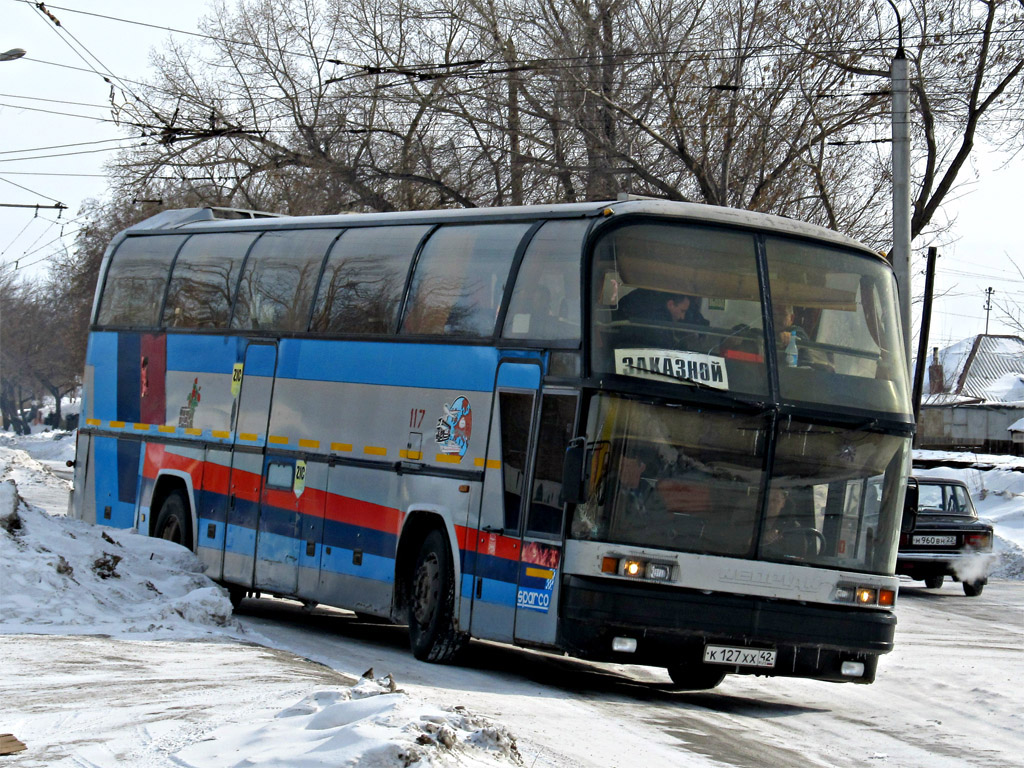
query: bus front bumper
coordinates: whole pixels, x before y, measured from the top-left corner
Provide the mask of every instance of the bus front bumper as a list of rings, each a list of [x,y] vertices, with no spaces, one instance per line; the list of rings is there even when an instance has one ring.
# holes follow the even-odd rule
[[[777,651],[773,668],[728,666],[728,673],[802,677],[839,682],[871,683],[874,679],[878,656],[892,650],[897,618],[892,612],[816,605],[721,593],[710,594],[646,584],[631,584],[579,576],[568,576],[562,586],[561,645],[574,655],[595,660],[668,667],[683,663],[701,663],[706,644]],[[612,650],[615,638],[636,639],[635,651],[629,653]],[[851,663],[856,670],[863,663],[863,673],[850,675]]]

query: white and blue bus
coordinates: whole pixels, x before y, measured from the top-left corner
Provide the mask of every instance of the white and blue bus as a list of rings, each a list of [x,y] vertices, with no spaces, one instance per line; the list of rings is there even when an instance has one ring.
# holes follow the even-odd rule
[[[168,210],[117,235],[104,258],[90,329],[72,508],[77,517],[176,541],[191,549],[234,599],[262,593],[333,606],[409,625],[412,651],[420,659],[449,662],[474,637],[602,660],[661,666],[684,688],[711,687],[729,672],[870,683],[895,634],[895,565],[913,425],[893,272],[879,255],[843,235],[783,218],[667,201],[626,200],[606,203],[303,217],[211,209]]]

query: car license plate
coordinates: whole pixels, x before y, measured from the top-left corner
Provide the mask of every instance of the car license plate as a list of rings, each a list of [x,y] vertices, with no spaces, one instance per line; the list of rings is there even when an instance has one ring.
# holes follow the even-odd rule
[[[912,537],[912,544],[922,546],[950,546],[956,544],[956,535],[916,535]]]
[[[703,661],[710,664],[721,664],[733,666],[744,666],[766,668],[774,668],[776,661],[776,650],[741,647],[735,647],[715,645],[707,645],[704,650]]]

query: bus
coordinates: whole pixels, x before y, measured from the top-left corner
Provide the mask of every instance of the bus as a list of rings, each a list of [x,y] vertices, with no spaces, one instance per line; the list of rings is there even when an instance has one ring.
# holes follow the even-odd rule
[[[712,688],[730,673],[869,683],[894,639],[897,578],[894,574],[914,426],[893,273],[883,257],[843,235],[785,218],[682,202],[628,199],[601,203],[296,217],[221,209],[167,210],[117,235],[104,257],[91,320],[74,482],[74,516],[178,542],[191,550],[236,603],[248,594],[286,597],[408,625],[412,652],[421,660],[452,662],[472,637],[591,659],[663,667],[679,688]]]

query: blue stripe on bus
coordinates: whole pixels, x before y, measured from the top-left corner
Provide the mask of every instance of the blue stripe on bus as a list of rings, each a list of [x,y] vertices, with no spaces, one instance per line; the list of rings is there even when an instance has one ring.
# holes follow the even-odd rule
[[[511,583],[487,578],[483,578],[481,587],[479,591],[480,597],[477,598],[478,601],[513,607],[516,603],[517,591],[517,586],[514,581]]]
[[[474,346],[452,346],[371,342],[334,342],[315,340],[286,339],[281,341],[278,376],[291,379],[370,384],[382,386],[398,386],[476,391],[492,391],[495,371],[500,352],[494,348]]]
[[[94,385],[89,393],[92,399],[92,411],[86,411],[86,417],[108,420],[117,419],[117,397],[116,382],[109,382],[108,372],[117,370],[118,353],[118,333],[91,333],[87,357],[88,364],[94,367]]]
[[[117,419],[128,422],[138,422],[140,418],[141,390],[141,337],[137,334],[119,334],[117,342],[116,393],[117,407]]]
[[[497,382],[498,386],[503,386],[536,389],[540,388],[540,375],[541,369],[539,365],[529,363],[525,364],[511,364],[505,363],[499,368]]]
[[[256,535],[255,529],[231,524],[226,525],[224,552],[232,553],[252,558],[255,551]]]
[[[395,559],[388,557],[382,557],[364,552],[361,565],[353,565],[353,550],[344,548],[332,548],[331,554],[324,552],[321,559],[321,570],[348,576],[355,576],[379,582],[393,583],[394,579]]]
[[[184,371],[197,373],[230,373],[235,363],[242,362],[246,339],[239,337],[208,336],[181,334],[167,334],[167,371]]]
[[[516,584],[518,577],[519,561],[468,551],[464,551],[462,558],[464,572],[512,584]]]
[[[257,550],[258,560],[287,564],[291,560],[297,566],[301,542],[293,536],[276,534],[261,528],[258,537]]]
[[[141,465],[142,443],[138,441],[118,439],[116,464],[117,472],[117,497],[118,501],[129,504],[134,508],[137,496],[139,481],[142,476]]]

